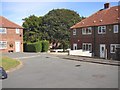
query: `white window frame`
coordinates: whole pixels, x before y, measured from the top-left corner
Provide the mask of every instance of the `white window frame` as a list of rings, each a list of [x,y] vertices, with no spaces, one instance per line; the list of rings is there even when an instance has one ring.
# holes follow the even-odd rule
[[[92,27],[88,27],[87,30],[88,28],[88,34],[92,34]]]
[[[92,51],[92,45],[91,43],[88,44],[88,48],[89,50],[87,51]],[[91,48],[89,47],[90,45],[91,47]]]
[[[7,32],[6,28],[1,28],[0,26],[0,34],[6,34]]]
[[[120,49],[120,44],[110,44],[110,53],[116,53],[115,52],[117,47],[118,48],[119,47]],[[113,52],[113,47],[112,49],[113,45],[115,47],[115,51]]]
[[[73,35],[76,35],[76,29],[73,29]]]
[[[86,28],[82,28],[82,33],[83,35],[87,35],[92,34],[92,27],[88,27]]]
[[[86,33],[86,28],[82,28],[82,34],[85,35]]]
[[[0,41],[0,49],[6,49],[7,47],[7,41]],[[1,45],[1,44],[5,43],[5,46]]]
[[[16,28],[16,34],[20,34],[20,29],[18,28]]]
[[[118,25],[113,25],[113,31],[114,33],[118,33]]]
[[[90,43],[83,43],[82,46],[82,50],[85,51],[90,51],[91,53],[92,49],[92,44]],[[88,47],[87,48],[87,46],[88,46]],[[91,47],[91,48],[90,49],[90,47]]]
[[[106,34],[106,26],[98,26],[98,34]],[[105,29],[105,33],[104,31]]]

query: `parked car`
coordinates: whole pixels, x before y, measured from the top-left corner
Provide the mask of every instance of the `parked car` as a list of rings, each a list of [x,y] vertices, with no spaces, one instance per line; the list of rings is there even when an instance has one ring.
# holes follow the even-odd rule
[[[3,67],[0,67],[0,79],[6,79],[8,77],[6,72]]]

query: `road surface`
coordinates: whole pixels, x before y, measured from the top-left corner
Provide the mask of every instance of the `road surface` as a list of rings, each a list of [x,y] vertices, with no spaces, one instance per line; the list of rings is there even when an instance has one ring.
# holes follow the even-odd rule
[[[3,88],[118,88],[118,66],[106,65],[99,64],[93,63],[84,62],[67,60],[65,59],[61,59],[55,56],[54,55],[37,53],[38,54],[32,53],[13,53],[9,54],[3,54],[13,58],[20,59],[23,63],[23,67],[15,71],[8,73],[8,79],[2,81],[2,84]]]

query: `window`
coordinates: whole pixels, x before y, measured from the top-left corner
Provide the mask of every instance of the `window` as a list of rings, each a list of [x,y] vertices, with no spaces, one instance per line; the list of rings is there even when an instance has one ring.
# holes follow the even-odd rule
[[[92,34],[92,29],[93,28],[89,27],[86,29],[88,30],[88,34]]]
[[[0,41],[0,49],[6,49],[7,47],[7,41]]]
[[[85,46],[86,47],[85,43],[84,45],[83,43],[83,48],[82,48],[84,52],[86,50]]]
[[[118,25],[114,25],[113,27],[114,33],[118,33]]]
[[[86,44],[86,48],[85,51],[86,51],[90,50],[88,48],[88,44]]]
[[[110,47],[110,51],[111,53],[115,53],[116,52],[116,48],[118,48],[119,47],[120,49],[120,44],[111,44]]]
[[[92,44],[90,43],[83,43],[83,45],[82,46],[84,47],[82,47],[83,51],[92,51]]]
[[[98,34],[105,34],[106,32],[106,26],[99,26],[98,29]]]
[[[19,34],[20,33],[20,29],[16,28],[16,34]]]
[[[73,35],[76,35],[76,29],[73,29]]]
[[[92,34],[92,28],[90,27],[86,28],[82,28],[82,33],[83,35]]]
[[[82,34],[86,34],[86,28],[82,28]]]
[[[90,44],[88,44],[88,51],[92,51],[92,45]]]
[[[6,28],[0,28],[0,34],[6,34]]]

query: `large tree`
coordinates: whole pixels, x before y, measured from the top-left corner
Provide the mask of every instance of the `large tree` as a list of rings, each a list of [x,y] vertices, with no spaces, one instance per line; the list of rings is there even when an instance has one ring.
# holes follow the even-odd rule
[[[63,43],[64,46],[66,41],[68,42],[70,37],[70,30],[69,32],[70,27],[80,21],[83,17],[80,17],[75,11],[66,9],[54,9],[50,11],[46,14],[46,15],[42,17],[38,17],[34,15],[31,16],[22,20],[24,20],[23,26],[25,29],[24,35],[24,39],[25,41],[29,41],[33,42],[38,40],[45,39],[51,41]]]
[[[49,39],[64,40],[69,40],[70,33],[69,32],[70,27],[76,23],[81,20],[80,16],[74,11],[66,9],[54,9],[56,10],[52,10],[42,18],[43,20],[43,30],[48,33],[49,37]]]
[[[34,15],[29,16],[28,18],[24,18],[23,21],[24,21],[22,26],[24,27],[24,41],[27,42],[35,42],[41,38],[42,34],[41,28],[42,24],[42,17],[38,17]]]

